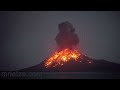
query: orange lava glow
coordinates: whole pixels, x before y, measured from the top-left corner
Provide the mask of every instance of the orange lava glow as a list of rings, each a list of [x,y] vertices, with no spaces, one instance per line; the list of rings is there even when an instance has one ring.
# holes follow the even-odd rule
[[[46,68],[47,67],[52,66],[54,67],[58,65],[62,65],[66,62],[71,61],[69,60],[73,60],[77,61],[77,60],[80,56],[81,55],[79,51],[75,49],[76,50],[65,49],[58,52],[57,50],[51,57],[49,57],[45,63]]]

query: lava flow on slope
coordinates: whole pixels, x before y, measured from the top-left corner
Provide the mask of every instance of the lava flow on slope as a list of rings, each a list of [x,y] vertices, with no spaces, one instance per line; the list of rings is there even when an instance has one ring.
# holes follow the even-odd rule
[[[63,63],[65,63],[71,60],[82,63],[84,59],[82,59],[83,57],[83,55],[79,52],[80,51],[75,49],[73,50],[67,48],[60,51],[57,51],[46,60],[44,65],[45,65],[46,68],[51,67],[61,66],[65,64]],[[89,60],[88,60],[87,60],[89,64],[93,62]]]
[[[81,54],[77,51],[79,50],[71,50],[67,48],[68,49],[65,49],[61,51],[57,52],[57,50],[45,63],[46,68],[47,67],[52,66],[54,67],[58,65],[64,65],[64,63],[70,61],[68,60],[73,60],[77,61],[77,60],[80,56]]]

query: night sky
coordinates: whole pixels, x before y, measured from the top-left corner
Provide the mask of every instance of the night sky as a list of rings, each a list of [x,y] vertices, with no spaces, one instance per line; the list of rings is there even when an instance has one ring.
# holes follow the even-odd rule
[[[71,22],[75,28],[80,40],[80,44],[79,48],[81,52],[94,59],[103,59],[114,62],[120,63],[120,16],[120,12],[116,11],[0,11],[0,71],[2,70],[6,71],[17,70],[32,66],[38,64],[45,59],[54,52],[57,46],[56,45],[55,38],[58,32],[58,24],[62,22],[67,21]]]

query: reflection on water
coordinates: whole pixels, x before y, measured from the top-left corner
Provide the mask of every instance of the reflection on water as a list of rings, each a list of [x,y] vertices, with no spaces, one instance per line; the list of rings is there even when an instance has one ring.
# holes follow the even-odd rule
[[[6,72],[8,73],[4,72],[5,73],[1,74],[2,78],[8,79],[6,78],[19,79],[120,79],[120,73],[107,73],[93,72]]]
[[[91,72],[55,72],[51,73],[43,73],[42,78],[43,79],[120,79],[120,73],[105,73]]]

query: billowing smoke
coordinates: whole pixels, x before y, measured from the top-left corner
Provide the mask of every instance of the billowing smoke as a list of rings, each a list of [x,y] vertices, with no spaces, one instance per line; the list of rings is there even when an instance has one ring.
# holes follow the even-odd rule
[[[76,48],[77,48],[77,47],[79,43],[79,39],[76,33],[75,34],[75,29],[71,23],[67,21],[63,22],[58,25],[59,31],[59,33],[57,35],[55,39],[58,46],[58,49],[61,50],[67,48],[71,49]]]

